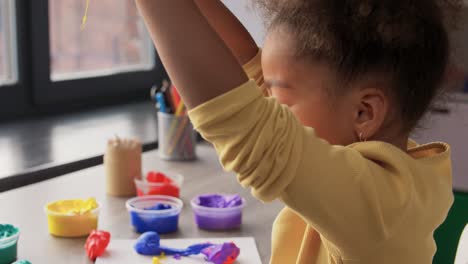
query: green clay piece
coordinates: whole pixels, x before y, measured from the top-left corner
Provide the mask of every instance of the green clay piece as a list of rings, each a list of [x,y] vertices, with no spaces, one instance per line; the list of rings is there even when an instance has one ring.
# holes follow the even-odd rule
[[[11,264],[33,264],[27,260],[19,260],[13,263]]]
[[[0,224],[0,239],[8,238],[9,237],[15,235],[19,232],[19,230],[18,228],[13,226],[14,225],[6,224]]]

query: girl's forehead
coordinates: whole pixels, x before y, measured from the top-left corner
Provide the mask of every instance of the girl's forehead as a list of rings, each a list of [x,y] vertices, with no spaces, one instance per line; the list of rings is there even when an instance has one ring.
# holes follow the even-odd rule
[[[286,46],[293,46],[295,43],[293,34],[290,33],[285,29],[279,27],[277,28],[268,30],[266,34],[264,39],[265,45],[278,44],[276,45],[283,44]]]
[[[294,62],[296,58],[296,46],[294,42],[291,38],[280,32],[273,31],[268,33],[265,39],[263,48],[262,53],[262,62],[268,63],[277,62],[281,62],[281,64],[289,64]]]

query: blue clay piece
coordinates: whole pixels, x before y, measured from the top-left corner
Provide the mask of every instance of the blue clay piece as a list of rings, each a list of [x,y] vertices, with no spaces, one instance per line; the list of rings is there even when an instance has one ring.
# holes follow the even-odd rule
[[[205,249],[213,245],[209,243],[197,244],[193,245],[185,249],[177,249],[166,247],[160,245],[160,235],[156,232],[146,232],[139,237],[136,242],[134,246],[135,251],[139,254],[149,256],[155,256],[160,255],[163,253],[166,255],[175,255],[184,256],[197,255],[201,253]]]
[[[214,245],[210,243],[202,243],[200,244],[195,244],[188,247],[189,248],[179,250],[179,255],[184,256],[197,255],[199,254],[205,249]]]
[[[143,234],[137,239],[137,240],[134,246],[135,251],[139,254],[149,256],[154,256],[161,255],[162,252],[160,248],[160,238],[158,233],[154,232],[147,232]]]
[[[178,249],[162,246],[160,243],[160,237],[158,233],[154,232],[146,232],[138,238],[134,246],[135,251],[139,254],[147,256],[157,256],[162,254],[175,256],[174,257],[179,260],[181,256],[187,256],[204,254],[209,262],[216,264],[232,263],[236,260],[240,253],[240,249],[233,243],[214,244],[208,243],[194,244],[185,249]]]
[[[155,205],[151,207],[143,209],[146,210],[154,210],[158,211],[161,210],[165,210],[172,209],[172,206],[170,205],[158,203],[158,204]]]

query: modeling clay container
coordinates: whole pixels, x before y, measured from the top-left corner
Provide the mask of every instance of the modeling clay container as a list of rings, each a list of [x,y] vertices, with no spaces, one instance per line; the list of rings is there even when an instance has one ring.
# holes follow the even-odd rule
[[[91,232],[93,230],[97,229],[99,212],[101,207],[94,199],[82,200],[76,199],[78,200],[63,200],[50,203],[46,205],[45,210],[48,220],[48,225],[50,234],[60,237],[79,237],[88,236]]]
[[[195,197],[191,200],[191,204],[193,211],[196,224],[201,229],[218,231],[216,230],[226,230],[239,228],[242,223],[242,211],[246,203],[245,199],[241,198],[238,196],[214,194],[204,195]],[[222,199],[228,197],[237,197],[237,201],[235,204],[228,201],[224,204],[220,205],[217,200]],[[208,200],[208,203],[204,202]],[[214,200],[215,197],[215,201],[209,201]]]
[[[17,259],[17,244],[19,237],[19,229],[11,225],[5,224],[0,224],[0,264],[9,264],[13,262]]]
[[[180,191],[184,180],[183,176],[179,174],[175,174],[155,172],[149,172],[145,179],[135,179],[135,184],[138,196],[153,195],[165,195],[175,197],[180,197]]]
[[[136,232],[141,233],[152,231],[162,234],[171,233],[177,231],[180,213],[184,203],[179,199],[174,197],[161,195],[150,195],[146,196],[138,197],[131,199],[126,202],[126,208],[130,214],[131,224]]]

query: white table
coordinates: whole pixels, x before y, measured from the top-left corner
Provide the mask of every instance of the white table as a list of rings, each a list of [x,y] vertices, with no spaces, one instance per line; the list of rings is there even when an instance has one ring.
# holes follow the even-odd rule
[[[268,263],[270,253],[271,229],[275,216],[283,206],[278,202],[265,205],[254,199],[248,190],[243,189],[237,182],[234,175],[224,173],[213,148],[206,145],[198,146],[199,160],[194,162],[166,162],[159,159],[155,150],[143,155],[143,171],[154,169],[179,172],[185,176],[185,180],[181,195],[185,205],[181,214],[178,233],[164,236],[162,238],[194,238],[239,237],[255,237],[261,258],[263,263]],[[18,258],[30,260],[33,264],[78,263],[90,263],[85,254],[84,246],[85,238],[72,239],[58,238],[49,235],[43,206],[48,202],[61,199],[83,198],[94,197],[104,205],[99,220],[99,229],[110,231],[114,239],[134,239],[139,236],[130,229],[129,216],[125,208],[125,202],[127,198],[110,197],[105,194],[105,184],[104,169],[102,165],[73,173],[54,179],[6,192],[0,194],[0,222],[19,226],[21,231]],[[244,211],[243,225],[241,229],[228,232],[210,232],[199,230],[194,223],[189,201],[193,197],[200,194],[213,192],[232,193],[237,193],[241,195],[248,201]]]

